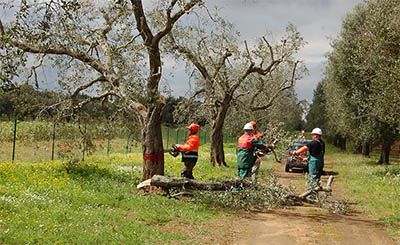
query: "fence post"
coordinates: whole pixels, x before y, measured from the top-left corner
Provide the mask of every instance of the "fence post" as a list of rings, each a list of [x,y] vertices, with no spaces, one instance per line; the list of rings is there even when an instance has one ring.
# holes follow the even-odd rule
[[[129,149],[130,135],[128,132],[127,144],[126,147],[126,154],[128,154]]]
[[[82,161],[85,161],[86,145],[87,129],[87,125],[85,122],[84,127],[84,131],[83,142]]]
[[[111,142],[110,137],[107,137],[107,156],[109,156],[110,152],[111,144],[110,140]]]
[[[54,160],[55,146],[55,135],[56,123],[54,120],[53,125],[52,140],[52,145],[51,158],[52,162]]]
[[[14,121],[14,125],[13,140],[12,156],[12,162],[16,161],[15,160],[15,154],[16,142],[17,126],[17,118],[15,115]]]

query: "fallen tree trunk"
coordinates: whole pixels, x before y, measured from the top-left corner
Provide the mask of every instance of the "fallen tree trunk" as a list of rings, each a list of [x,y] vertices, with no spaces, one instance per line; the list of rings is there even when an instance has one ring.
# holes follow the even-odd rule
[[[160,187],[165,189],[176,188],[195,190],[220,191],[224,191],[229,190],[233,188],[244,187],[248,187],[253,185],[251,182],[243,180],[235,180],[219,182],[210,182],[200,181],[179,177],[169,177],[158,175],[154,175],[152,178],[138,184],[137,187],[139,189],[144,188],[148,186],[153,186]],[[333,180],[332,174],[328,179],[326,187],[319,186],[315,188],[298,195],[292,193],[288,193],[288,196],[297,200],[305,200],[308,196],[314,192],[321,192],[319,191],[328,192],[332,192],[331,187]]]
[[[185,178],[177,177],[168,177],[159,175],[155,175],[150,179],[142,182],[137,186],[138,190],[147,186],[154,186],[164,188],[164,189],[177,188],[196,190],[219,191],[224,191],[229,190],[232,188],[243,187],[247,187],[252,185],[250,181],[236,180],[227,181],[219,182],[211,182],[199,181]]]

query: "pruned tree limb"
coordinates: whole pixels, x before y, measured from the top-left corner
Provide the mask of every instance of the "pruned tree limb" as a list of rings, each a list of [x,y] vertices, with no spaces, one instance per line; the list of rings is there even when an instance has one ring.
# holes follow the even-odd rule
[[[91,57],[87,54],[81,51],[74,51],[62,46],[54,45],[43,46],[31,44],[20,41],[15,41],[15,40],[11,42],[18,48],[19,48],[25,52],[37,54],[44,54],[65,55],[71,57],[80,61],[90,66],[97,71],[102,74],[106,73],[106,70],[103,64],[99,61]]]
[[[29,79],[33,76],[34,76],[35,84],[36,87],[39,88],[39,83],[38,81],[36,69],[42,66],[44,59],[46,55],[47,54],[42,54],[39,60],[39,63],[36,65],[32,65],[31,70],[30,68],[30,72],[27,77],[27,81],[29,81]]]
[[[265,110],[269,108],[273,105],[274,102],[282,92],[289,89],[293,87],[295,82],[295,77],[297,66],[299,62],[300,61],[296,61],[292,69],[291,77],[288,84],[288,81],[283,81],[273,95],[271,96],[266,104],[259,106],[254,106],[255,98],[256,100],[257,93],[252,97],[251,102],[251,109],[254,111]]]
[[[71,96],[72,99],[74,99],[78,96],[80,92],[90,87],[99,82],[106,81],[106,80],[104,76],[101,76],[93,80],[87,82],[78,87]]]
[[[116,51],[119,51],[125,49],[135,41],[141,34],[140,33],[138,34],[137,35],[132,37],[129,41],[122,45],[116,48]]]
[[[144,42],[146,46],[150,46],[153,38],[153,34],[151,31],[149,26],[148,26],[146,17],[143,9],[142,2],[141,0],[131,0],[131,3],[133,7],[134,15],[136,22],[136,27]]]
[[[187,59],[191,61],[191,63],[195,66],[206,81],[210,81],[212,80],[211,76],[208,71],[199,59],[194,55],[192,51],[185,47],[181,45],[178,45],[172,33],[169,34],[169,39],[171,43],[173,48],[178,52],[185,56],[186,56]]]
[[[276,59],[274,59],[274,54],[272,46],[270,44],[267,39],[263,36],[262,38],[267,45],[270,51],[270,57],[272,61]]]
[[[157,42],[158,44],[160,40],[169,33],[170,33],[173,27],[176,22],[182,15],[186,13],[196,5],[200,3],[202,1],[200,0],[192,0],[185,4],[181,6],[181,9],[172,16],[171,15],[172,10],[177,1],[173,0],[172,0],[170,4],[170,6],[167,10],[167,21],[165,25],[164,29],[159,32],[154,36],[154,41],[152,42]]]
[[[244,40],[245,47],[248,57],[248,58],[250,61],[250,63],[254,65],[254,62],[250,53],[247,42],[248,41]]]
[[[4,27],[0,18],[0,36],[3,36],[5,34]]]
[[[119,95],[113,91],[108,91],[104,93],[96,96],[89,97],[89,98],[84,100],[80,102],[74,106],[73,105],[74,110],[78,110],[82,108],[87,104],[93,101],[100,100],[106,98],[110,96],[114,96],[119,97]]]

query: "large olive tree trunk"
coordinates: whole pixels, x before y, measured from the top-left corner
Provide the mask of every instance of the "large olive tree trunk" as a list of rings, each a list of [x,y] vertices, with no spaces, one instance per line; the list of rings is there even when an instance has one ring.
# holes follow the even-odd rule
[[[131,0],[132,5],[136,22],[136,28],[141,36],[148,55],[149,65],[149,75],[147,79],[146,90],[146,99],[145,108],[140,108],[141,105],[136,106],[141,118],[141,122],[143,126],[142,137],[143,158],[144,159],[142,180],[150,179],[153,175],[157,174],[164,175],[164,162],[161,120],[162,112],[165,102],[158,89],[159,84],[162,72],[162,65],[160,51],[160,42],[172,29],[174,25],[185,13],[189,13],[190,9],[201,2],[201,0],[191,0],[185,3],[180,3],[180,8],[177,9],[177,12],[173,13],[178,1],[170,1],[169,5],[166,10],[165,23],[157,33],[153,33],[148,23],[146,14],[143,8],[142,0]]]
[[[215,118],[211,124],[210,147],[210,160],[213,166],[227,166],[225,159],[223,140],[223,128],[226,116],[230,105],[231,97],[227,96],[224,101],[218,109],[217,114]]]
[[[143,171],[142,180],[150,179],[154,175],[164,175],[164,153],[162,135],[161,115],[161,111],[164,105],[161,101],[157,101],[154,106],[149,108],[147,115],[147,120],[142,131],[142,138],[143,160],[144,162],[143,167]]]

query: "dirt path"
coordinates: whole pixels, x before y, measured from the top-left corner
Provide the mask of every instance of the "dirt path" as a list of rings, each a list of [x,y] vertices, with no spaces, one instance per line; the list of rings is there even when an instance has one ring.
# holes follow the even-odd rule
[[[245,227],[232,244],[284,244],[349,244],[353,245],[360,244],[400,244],[400,241],[394,241],[389,235],[382,224],[357,211],[357,206],[351,205],[352,212],[347,215],[340,215],[332,214],[325,210],[309,206],[293,207],[275,210],[269,213],[254,214],[250,215],[243,220],[238,225]],[[295,186],[295,193],[300,193],[306,190],[304,173],[285,173],[283,165],[280,165],[275,169],[281,183],[287,186]],[[341,191],[337,184],[340,180],[340,174],[336,174],[333,187],[333,195],[337,198],[345,198],[343,191]],[[325,170],[332,173],[332,164],[327,158]],[[322,181],[326,183],[327,176],[323,176]]]

